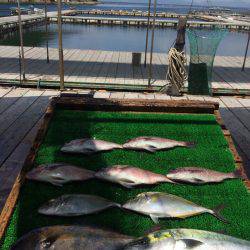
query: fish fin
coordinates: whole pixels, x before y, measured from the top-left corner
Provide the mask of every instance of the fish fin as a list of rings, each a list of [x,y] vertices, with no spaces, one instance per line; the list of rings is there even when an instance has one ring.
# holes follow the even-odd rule
[[[145,150],[150,152],[153,153],[157,151],[157,148],[151,145],[148,146],[144,148]]]
[[[196,147],[196,143],[194,142],[187,142],[186,141],[185,146],[189,148],[193,148]]]
[[[125,182],[120,181],[119,183],[123,186],[127,188],[133,188],[133,185]]]
[[[246,179],[242,173],[243,172],[239,169],[235,169],[237,170],[233,171],[233,175],[235,178]]]
[[[158,224],[159,222],[158,217],[155,216],[151,214],[149,215],[151,219],[152,219],[155,224]]]
[[[51,184],[58,187],[63,187],[63,184],[56,182],[50,181]]]
[[[216,207],[211,211],[213,211],[212,214],[213,215],[218,219],[225,223],[229,223],[221,214],[220,216],[220,212],[225,208],[225,205],[221,204],[220,205]]]
[[[182,239],[181,241],[185,243],[187,249],[190,249],[195,248],[205,243],[202,242],[194,239]]]

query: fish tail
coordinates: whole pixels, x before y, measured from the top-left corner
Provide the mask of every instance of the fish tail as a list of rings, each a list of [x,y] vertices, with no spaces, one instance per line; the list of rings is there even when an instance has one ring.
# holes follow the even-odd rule
[[[232,172],[233,178],[235,178],[246,179],[246,178],[240,169],[236,169],[236,170]]]
[[[184,146],[189,148],[193,148],[197,145],[196,144],[195,142],[186,142],[185,141]]]
[[[225,205],[221,204],[219,205],[213,209],[211,214],[217,218],[218,219],[222,221],[223,222],[228,224],[229,223],[228,220],[225,219],[220,213],[225,207]]]
[[[116,207],[121,208],[122,207],[121,204],[117,203],[115,203],[114,202],[113,207]]]

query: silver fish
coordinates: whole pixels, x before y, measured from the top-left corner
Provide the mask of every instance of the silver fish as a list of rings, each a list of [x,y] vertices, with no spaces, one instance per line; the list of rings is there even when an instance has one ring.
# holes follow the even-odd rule
[[[16,243],[10,250],[33,250],[37,249],[42,250],[77,250],[81,249],[88,250],[113,250],[122,249],[125,245],[133,240],[133,238],[125,235],[120,234],[110,231],[96,228],[92,227],[80,226],[68,226],[59,225],[55,226],[45,227],[33,230],[20,238]]]
[[[26,178],[32,180],[40,181],[44,182],[48,182],[52,184],[57,186],[61,186],[66,183],[74,181],[84,181],[89,179],[94,178],[94,172],[86,169],[75,166],[65,163],[54,163],[50,164],[44,164],[40,165],[32,170],[26,174]]]
[[[157,137],[153,137],[143,136],[142,137],[138,137],[128,141],[124,144],[123,143],[123,148],[127,149],[136,150],[143,150],[154,153],[155,152],[160,150],[164,150],[176,147],[194,147],[195,144],[192,142],[177,141],[169,139]]]
[[[111,207],[120,207],[120,205],[114,202],[108,200],[104,198],[98,196],[81,194],[71,194],[67,195],[63,195],[55,199],[50,200],[39,208],[38,212],[42,214],[48,215],[61,216],[77,216],[91,214],[96,213]]]
[[[138,239],[134,241],[128,243],[122,250],[164,250],[168,249],[179,250],[238,250],[250,250],[250,241],[244,240],[218,233],[200,230],[192,229],[183,229],[169,229],[165,230],[157,231],[146,236]]]
[[[158,174],[145,170],[135,167],[127,165],[115,165],[113,166],[104,168],[95,173],[95,177],[105,180],[120,184],[125,187],[130,188],[138,185],[147,184],[153,184],[167,182],[174,183],[165,176],[161,174]]]
[[[167,175],[168,178],[174,181],[179,182],[192,183],[196,184],[215,183],[221,182],[226,179],[242,178],[242,176],[239,170],[233,171],[235,172],[225,173],[207,169],[195,167],[184,167],[182,168],[178,168],[174,170],[171,170]]]
[[[115,149],[121,149],[122,147],[122,145],[102,140],[91,139],[89,138],[85,138],[83,139],[79,139],[73,140],[68,143],[65,144],[61,149],[62,152],[69,153],[80,153],[89,155],[97,152],[109,151]]]
[[[142,214],[149,215],[154,222],[158,224],[158,218],[184,218],[204,213],[208,213],[225,222],[227,221],[219,215],[219,211],[223,208],[220,206],[213,210],[205,208],[183,198],[170,194],[158,192],[145,192],[147,193],[142,193],[138,195],[134,198],[125,203],[122,207],[126,209],[134,211]]]

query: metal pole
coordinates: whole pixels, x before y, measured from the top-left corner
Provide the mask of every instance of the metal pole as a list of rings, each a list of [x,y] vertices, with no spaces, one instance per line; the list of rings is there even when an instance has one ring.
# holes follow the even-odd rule
[[[60,84],[60,90],[63,90],[64,88],[64,62],[63,55],[62,38],[62,24],[61,11],[61,7],[62,3],[61,0],[58,0],[58,43],[59,61],[59,66]]]
[[[150,59],[149,69],[148,76],[148,85],[150,88],[151,83],[152,73],[152,62],[153,56],[154,40],[154,34],[155,26],[156,12],[157,0],[154,0],[154,8],[153,23],[152,31],[151,44]]]
[[[250,38],[250,31],[248,34],[248,38],[246,48],[244,59],[243,66],[242,67],[242,71],[246,70],[245,69],[246,58],[248,53],[249,44]]]
[[[19,31],[20,46],[21,52],[21,74],[23,78],[24,81],[25,79],[25,67],[24,56],[23,39],[23,33],[22,24],[21,15],[20,4],[20,0],[17,0],[18,8],[18,15]]]
[[[150,23],[151,7],[151,0],[149,0],[148,5],[148,12],[147,25],[146,40],[145,51],[144,66],[145,67],[146,67],[147,61],[147,55],[148,45],[148,41],[149,29]]]
[[[47,59],[47,63],[49,63],[49,56],[48,41],[48,23],[47,8],[47,0],[45,0],[45,25],[46,39],[46,47]]]

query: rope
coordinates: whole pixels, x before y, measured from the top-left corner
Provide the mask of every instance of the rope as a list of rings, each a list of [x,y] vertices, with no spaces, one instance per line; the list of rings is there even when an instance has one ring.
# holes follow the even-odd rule
[[[167,80],[169,80],[169,86],[174,85],[179,90],[183,87],[184,83],[187,79],[187,72],[185,67],[186,59],[185,55],[183,51],[181,52],[177,51],[175,48],[171,48],[168,55],[169,64],[168,69],[167,76]]]

